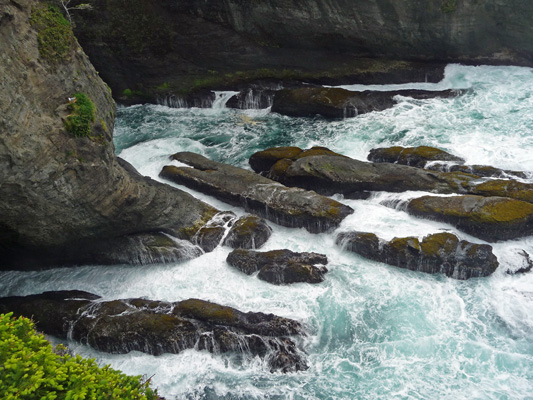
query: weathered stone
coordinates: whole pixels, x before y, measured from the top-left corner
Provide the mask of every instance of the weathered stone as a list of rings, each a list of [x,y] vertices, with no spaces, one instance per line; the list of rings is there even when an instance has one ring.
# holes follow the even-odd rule
[[[251,212],[281,225],[292,227],[305,227],[308,231],[315,233],[327,231],[338,226],[345,217],[354,212],[351,208],[333,200],[309,191],[287,187],[247,170],[212,161],[200,155],[187,152],[180,152],[171,157],[194,168],[167,166],[161,171],[160,176],[217,198],[230,204],[243,207],[247,211]]]
[[[301,282],[314,283],[321,283],[324,279],[324,275],[328,270],[323,266],[317,268],[316,264],[326,265],[328,261],[325,255],[314,253],[296,253],[289,250],[276,250],[265,252],[259,252],[248,250],[239,249],[233,251],[228,255],[227,262],[234,267],[249,275],[258,272],[258,278],[274,284],[288,284]]]
[[[298,147],[275,147],[254,153],[250,158],[249,161],[250,166],[255,172],[260,173],[267,173],[274,164],[280,160],[285,159],[289,159],[293,160],[304,151]]]
[[[232,212],[220,212],[213,217],[210,221],[197,231],[191,241],[199,246],[204,252],[211,252],[220,244],[226,232],[236,219],[236,215]]]
[[[423,146],[406,148],[398,146],[386,148],[378,148],[370,150],[369,154],[367,158],[369,161],[379,163],[383,162],[388,163],[394,163],[416,167],[420,168],[424,168],[427,163],[433,161],[448,161],[463,164],[465,160],[461,158],[439,149],[433,147]]]
[[[490,242],[519,238],[533,234],[533,204],[513,199],[500,197],[486,197],[471,195],[444,197],[425,196],[408,201],[406,209],[408,213],[415,216],[439,221],[451,224],[461,230],[474,236]]]
[[[490,166],[480,165],[469,165],[445,164],[436,162],[425,166],[424,168],[431,170],[445,172],[462,172],[472,174],[481,177],[510,178],[518,177],[519,178],[526,179],[531,177],[531,175],[522,171],[504,170]]]
[[[454,235],[446,232],[429,235],[420,240],[414,237],[395,238],[388,242],[381,240],[374,234],[362,232],[341,233],[337,237],[336,242],[348,250],[359,254],[366,258],[415,271],[430,273],[443,273],[450,277],[463,280],[471,278],[484,277],[493,273],[499,265],[496,257],[492,252],[492,247],[488,245],[471,243],[464,240],[460,240]]]
[[[383,163],[370,163],[335,155],[306,156],[293,161],[286,159],[281,160],[272,167],[268,175],[271,178],[285,185],[299,187],[309,190],[314,190],[321,194],[328,195],[339,193],[349,196],[367,191],[381,191],[400,192],[410,190],[428,191],[438,193],[452,193],[463,192],[472,180],[478,178],[472,175],[460,173],[443,173],[426,171],[418,168],[403,165]]]
[[[0,0],[0,9],[11,9],[11,18],[2,18],[0,48],[3,60],[0,64],[0,188],[0,232],[0,269],[12,268],[19,269],[61,264],[80,264],[77,254],[92,251],[99,241],[137,234],[163,231],[185,240],[205,223],[217,211],[188,194],[139,175],[132,166],[115,156],[112,137],[115,115],[115,106],[109,90],[90,63],[72,35],[68,35],[64,57],[57,57],[52,61],[40,52],[36,25],[29,24],[32,10],[47,9],[45,3],[29,0],[12,1]],[[84,93],[94,104],[96,110],[89,137],[75,137],[65,129],[64,120],[67,116],[69,99],[77,93]]]
[[[238,352],[266,358],[272,369],[286,372],[308,369],[302,354],[290,336],[303,334],[302,326],[296,321],[271,314],[249,312],[243,313],[233,308],[197,299],[191,299],[174,303],[141,299],[128,299],[100,302],[98,296],[82,291],[60,291],[22,297],[18,296],[0,298],[0,313],[13,311],[15,315],[22,315],[33,318],[38,329],[61,338],[71,337],[98,350],[113,353],[126,353],[132,351],[141,351],[149,354],[178,353],[186,349],[196,348],[216,353]]]
[[[456,96],[459,92],[451,90],[439,91],[406,90],[392,91],[373,91],[355,92],[340,88],[307,87],[292,89],[284,89],[275,93],[272,111],[285,115],[297,117],[312,117],[318,114],[327,118],[338,119],[352,117],[374,111],[382,111],[395,105],[394,97],[399,95],[422,99],[437,97],[447,97]]]
[[[261,247],[265,244],[272,234],[272,230],[268,225],[265,220],[254,215],[250,215],[240,218],[232,225],[223,243],[225,245],[233,248],[252,249],[256,249]]]

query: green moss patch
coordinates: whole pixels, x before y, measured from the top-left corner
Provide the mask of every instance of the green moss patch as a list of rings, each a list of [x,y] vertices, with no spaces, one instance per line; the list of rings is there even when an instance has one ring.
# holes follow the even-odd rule
[[[76,137],[87,137],[91,135],[92,124],[95,119],[96,108],[93,102],[88,97],[88,96],[82,93],[78,93],[74,95],[75,100],[69,104],[68,109],[73,112],[65,119],[65,126],[68,132],[72,133]]]
[[[33,7],[30,19],[30,24],[35,28],[38,33],[38,44],[40,56],[51,64],[55,64],[67,60],[74,42],[74,38],[70,24],[63,16],[58,8],[54,6],[38,3]]]
[[[35,332],[33,323],[29,319],[21,317],[15,320],[10,313],[0,315],[0,397],[7,400],[54,399],[134,399],[139,400],[150,399],[159,399],[156,392],[149,387],[148,381],[143,381],[140,376],[132,377],[112,369],[108,366],[100,368],[93,359],[85,359],[80,356],[71,356],[65,347],[59,346],[54,350],[52,346],[42,335]]]

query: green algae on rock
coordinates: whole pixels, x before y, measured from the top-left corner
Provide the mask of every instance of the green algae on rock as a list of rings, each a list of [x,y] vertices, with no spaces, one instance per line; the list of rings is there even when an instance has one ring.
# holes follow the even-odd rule
[[[493,253],[490,245],[472,243],[464,240],[460,240],[453,234],[445,232],[428,235],[421,240],[416,237],[410,237],[394,238],[389,242],[379,239],[375,234],[363,232],[347,232],[337,235],[336,243],[346,249],[369,259],[386,263],[398,267],[420,272],[431,273],[442,273],[450,277],[462,280],[487,276],[493,273],[499,265],[497,258]]]

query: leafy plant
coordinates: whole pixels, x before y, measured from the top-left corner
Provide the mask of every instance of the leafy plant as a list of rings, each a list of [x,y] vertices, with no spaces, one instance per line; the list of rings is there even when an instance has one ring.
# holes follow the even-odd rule
[[[441,5],[441,10],[446,13],[450,13],[456,11],[457,7],[457,0],[444,0]]]
[[[149,381],[143,381],[140,376],[128,376],[107,366],[100,368],[94,360],[70,355],[64,346],[58,347],[56,353],[52,346],[42,335],[35,332],[33,323],[29,319],[22,317],[17,319],[12,317],[12,313],[0,315],[0,398],[7,400],[20,400],[41,399],[52,400],[125,399],[146,400],[159,399],[157,393],[149,387]]]
[[[96,108],[93,102],[89,99],[87,95],[83,93],[78,93],[74,95],[75,100],[70,103],[68,107],[72,112],[66,119],[65,122],[66,129],[76,137],[86,137],[91,135],[91,126],[95,119]]]

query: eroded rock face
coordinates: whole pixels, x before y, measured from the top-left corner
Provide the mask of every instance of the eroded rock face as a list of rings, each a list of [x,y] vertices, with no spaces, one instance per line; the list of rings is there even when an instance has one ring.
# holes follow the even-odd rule
[[[340,88],[307,87],[292,89],[284,89],[275,93],[272,107],[272,111],[285,115],[296,117],[311,117],[318,115],[326,118],[337,119],[348,118],[374,111],[382,111],[395,105],[394,97],[399,95],[421,99],[437,97],[448,97],[455,96],[459,93],[453,90],[437,91],[408,90],[392,91],[373,91],[355,92]]]
[[[304,252],[300,253],[293,252],[289,250],[276,250],[265,252],[238,249],[233,251],[227,256],[227,263],[236,268],[249,275],[259,272],[258,277],[260,279],[275,284],[288,284],[301,282],[312,283],[319,283],[323,281],[328,268],[324,267],[328,262],[327,257],[321,254]]]
[[[281,225],[292,227],[305,227],[308,231],[315,233],[327,231],[338,226],[345,217],[354,212],[351,208],[336,201],[306,190],[286,187],[278,183],[247,170],[212,161],[200,155],[188,152],[180,152],[171,157],[192,167],[183,167],[167,166],[161,171],[160,176],[217,198],[230,204],[243,207],[244,209]]]
[[[442,273],[450,277],[463,280],[471,278],[484,277],[493,273],[499,265],[490,245],[476,244],[464,240],[460,240],[454,235],[446,232],[429,235],[420,240],[414,237],[395,238],[388,242],[380,239],[374,234],[363,232],[348,232],[337,235],[336,243],[348,250],[359,254],[366,258],[415,271],[430,273]]]
[[[308,369],[303,354],[291,337],[303,334],[302,326],[296,321],[271,314],[249,312],[243,313],[233,308],[197,299],[191,299],[173,303],[142,299],[129,299],[100,302],[95,294],[79,291],[60,291],[22,297],[0,298],[0,313],[12,311],[16,314],[33,318],[38,328],[48,334],[64,338],[70,333],[73,338],[98,350],[113,353],[126,353],[134,350],[156,355],[167,353],[178,353],[186,349],[196,348],[218,354],[232,352],[242,353],[246,356],[259,356],[265,359],[273,371],[289,372]]]
[[[0,65],[0,182],[0,216],[0,268],[34,268],[45,265],[74,264],[79,263],[75,250],[89,253],[97,241],[142,233],[164,231],[182,239],[188,238],[216,212],[212,207],[198,201],[188,194],[139,175],[129,164],[115,156],[112,136],[115,114],[115,106],[108,87],[104,84],[71,34],[66,34],[66,49],[60,58],[39,51],[37,25],[29,22],[32,13],[47,8],[43,3],[31,0],[1,0],[0,51],[2,58]],[[68,115],[67,104],[76,93],[84,93],[94,103],[96,110],[90,137],[75,137],[66,131],[63,119]]]
[[[271,0],[252,3],[239,0],[206,0],[156,2],[149,0],[133,0],[126,2],[93,0],[94,11],[75,13],[77,34],[82,44],[116,96],[121,96],[125,89],[139,90],[145,98],[158,88],[178,91],[189,90],[204,82],[214,87],[237,83],[249,77],[275,77],[284,78],[298,75],[309,81],[320,78],[331,85],[346,83],[389,83],[438,81],[431,68],[406,62],[384,63],[355,59],[354,55],[383,59],[451,62],[531,65],[533,40],[529,32],[532,9],[531,3],[521,0],[487,0],[482,2],[448,1],[433,1],[422,6],[416,1],[373,0],[362,2],[339,0],[315,0],[304,2],[293,0]],[[234,80],[227,79],[226,74],[233,74]]]
[[[406,209],[408,213],[415,216],[439,221],[451,224],[461,230],[474,236],[490,242],[519,238],[533,234],[533,204],[513,199],[500,197],[486,197],[470,195],[446,197],[425,196],[408,201]]]

